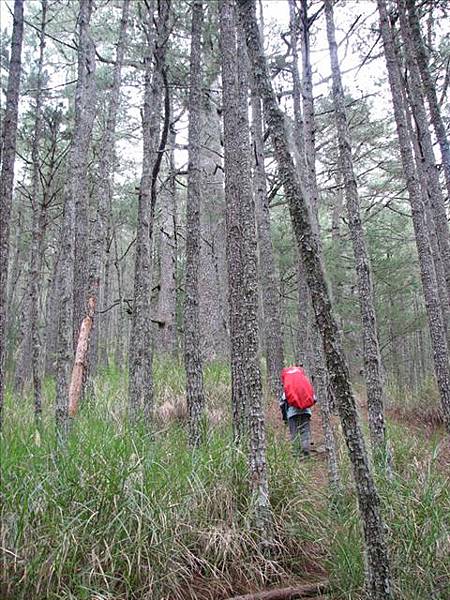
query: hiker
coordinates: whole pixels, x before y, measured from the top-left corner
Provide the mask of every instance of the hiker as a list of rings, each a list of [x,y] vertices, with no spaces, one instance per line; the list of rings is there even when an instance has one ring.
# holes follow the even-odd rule
[[[291,366],[283,369],[281,373],[281,378],[283,390],[279,402],[283,420],[289,424],[289,430],[295,453],[305,457],[310,455],[311,451],[311,440],[310,421],[312,412],[311,408],[316,401],[313,387],[301,366]]]

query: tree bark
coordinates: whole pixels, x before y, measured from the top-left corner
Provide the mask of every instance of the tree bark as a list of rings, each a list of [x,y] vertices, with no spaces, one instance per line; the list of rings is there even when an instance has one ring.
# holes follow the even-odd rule
[[[290,210],[296,240],[304,262],[318,326],[322,337],[328,369],[336,395],[336,399],[352,466],[364,532],[368,572],[367,585],[371,597],[378,600],[391,598],[391,584],[390,569],[379,497],[370,470],[353,394],[350,385],[348,369],[340,343],[337,325],[333,317],[318,246],[304,194],[289,149],[283,113],[279,109],[270,79],[256,21],[254,0],[237,0],[253,69],[264,105],[264,113]]]
[[[93,121],[92,106],[87,107],[86,102],[92,102],[91,91],[86,85],[95,69],[95,49],[89,33],[89,26],[92,10],[92,0],[81,0],[78,18],[79,27],[78,42],[78,76],[75,95],[75,120],[71,147],[67,163],[68,167],[67,182],[64,191],[64,200],[63,219],[61,231],[61,245],[59,283],[59,305],[57,343],[57,370],[55,415],[58,439],[62,442],[68,430],[68,399],[70,376],[74,353],[74,331],[78,331],[78,326],[74,328],[74,297],[80,302],[81,295],[85,290],[82,280],[74,277],[76,240],[75,235],[76,205],[83,210],[87,201],[87,157]],[[78,263],[80,267],[81,257],[86,264],[85,245],[78,247]],[[78,286],[77,292],[74,296],[74,288]],[[80,231],[84,236],[83,224]]]
[[[23,0],[15,0],[13,22],[13,28],[11,44],[11,57],[9,66],[8,83],[6,95],[6,105],[2,128],[2,137],[0,149],[1,170],[0,181],[0,318],[0,429],[2,425],[2,416],[5,382],[6,325],[7,316],[6,311],[7,297],[6,293],[8,274],[9,233],[12,202],[17,129],[21,68],[21,59],[24,21],[23,20]]]
[[[416,0],[406,0],[406,5],[408,12],[408,17],[412,44],[414,45],[415,55],[419,69],[424,91],[428,104],[431,117],[431,120],[440,149],[448,196],[450,199],[450,148],[447,133],[442,118],[439,104],[436,92],[436,88],[433,82],[429,68],[429,62],[428,55],[421,31],[420,23],[416,8]]]
[[[89,294],[89,221],[88,217],[89,207],[89,188],[88,173],[89,153],[96,108],[96,85],[95,74],[96,68],[95,47],[90,30],[90,21],[93,9],[93,0],[80,0],[80,11],[79,16],[80,22],[78,60],[78,77],[75,102],[76,106],[75,117],[76,145],[74,143],[72,155],[73,165],[72,193],[74,197],[75,207],[74,277],[73,286],[73,349],[77,346],[79,329],[85,313],[88,312],[87,305]]]
[[[425,218],[425,208],[422,200],[420,186],[414,164],[414,160],[402,96],[401,85],[401,75],[396,57],[394,41],[385,0],[377,0],[380,19],[380,24],[394,110],[402,162],[411,208],[421,275],[433,351],[434,365],[446,427],[450,432],[450,374],[447,343],[437,286],[436,275],[429,240],[429,234]]]
[[[405,49],[405,60],[408,72],[407,88],[416,130],[423,168],[426,178],[426,184],[428,191],[429,199],[435,223],[436,233],[447,285],[448,294],[450,297],[450,231],[442,191],[440,185],[431,136],[428,126],[428,119],[423,96],[420,72],[415,55],[415,47],[412,33],[408,21],[405,0],[397,0],[399,15],[400,29]]]
[[[201,0],[196,0],[193,4],[191,38],[189,112],[189,125],[188,146],[189,150],[187,203],[186,210],[186,267],[184,321],[184,336],[187,404],[189,415],[189,443],[194,448],[200,446],[200,422],[204,407],[203,376],[203,362],[201,353],[199,311],[199,291],[200,227],[201,191],[202,177],[200,155],[201,128],[202,80],[202,52],[203,4]]]
[[[374,453],[380,460],[387,456],[386,432],[384,418],[383,379],[377,327],[373,286],[370,260],[366,245],[360,210],[360,204],[352,156],[350,133],[345,105],[345,99],[340,70],[337,46],[336,42],[332,0],[325,0],[325,11],[333,86],[333,101],[339,148],[339,161],[343,176],[349,228],[352,242],[357,277],[358,295],[363,331],[364,376],[366,381],[370,436]]]
[[[138,203],[138,220],[135,255],[134,297],[129,350],[129,403],[132,418],[136,419],[141,413],[147,422],[151,416],[153,404],[152,354],[151,341],[152,337],[151,312],[152,268],[151,254],[155,205],[155,196],[156,178],[160,160],[162,155],[158,145],[162,107],[162,97],[164,89],[165,57],[168,37],[168,23],[171,0],[161,0],[158,4],[158,16],[156,26],[156,36],[153,30],[153,21],[154,3],[148,3],[146,28],[147,46],[144,101],[142,124],[143,132],[143,160]],[[152,58],[154,54],[155,68],[152,70]]]
[[[254,159],[253,185],[254,189],[259,255],[259,266],[265,343],[267,371],[271,392],[278,398],[281,392],[281,371],[284,365],[284,356],[279,294],[276,267],[271,235],[269,201],[268,201],[264,160],[263,125],[261,102],[252,78],[252,128]]]
[[[233,0],[220,0],[220,38],[222,63],[225,169],[225,188],[226,194],[231,336],[232,357],[235,361],[232,378],[238,374],[238,381],[232,381],[234,390],[239,383],[241,407],[245,412],[249,443],[249,462],[255,526],[261,537],[262,545],[269,544],[271,535],[271,518],[265,453],[266,449],[264,416],[262,406],[262,391],[258,355],[258,291],[255,210],[251,183],[248,108],[248,89],[247,60],[242,32],[236,37],[236,19]],[[233,264],[239,261],[237,273]]]

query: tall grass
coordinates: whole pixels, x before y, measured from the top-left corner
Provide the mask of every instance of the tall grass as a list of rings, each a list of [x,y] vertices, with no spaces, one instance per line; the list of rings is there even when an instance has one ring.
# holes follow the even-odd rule
[[[172,407],[157,414],[153,430],[130,426],[126,419],[125,382],[122,374],[114,370],[105,371],[95,383],[74,424],[65,449],[56,449],[52,414],[53,390],[47,383],[43,423],[38,433],[33,421],[30,399],[8,397],[2,439],[2,599],[146,600],[219,599],[261,587],[287,584],[328,574],[335,599],[362,599],[363,567],[361,534],[347,460],[342,462],[346,490],[341,498],[329,498],[324,478],[325,466],[320,458],[298,464],[292,455],[289,443],[276,426],[269,426],[267,455],[274,520],[274,543],[271,554],[263,553],[251,527],[246,456],[234,449],[228,420],[229,372],[220,365],[212,365],[205,376],[210,422],[206,443],[193,454],[188,448],[181,410],[184,380],[180,366],[156,364],[155,390],[159,407],[170,402]],[[410,437],[402,426],[391,426],[395,471],[393,481],[379,480],[393,563],[397,598],[401,600],[448,599],[450,590],[450,505],[448,479],[437,463],[438,443]]]

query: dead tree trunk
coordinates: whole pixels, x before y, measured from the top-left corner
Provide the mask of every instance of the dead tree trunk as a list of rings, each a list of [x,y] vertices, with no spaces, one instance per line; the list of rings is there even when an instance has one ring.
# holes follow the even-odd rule
[[[0,151],[1,168],[0,183],[0,194],[1,198],[0,207],[0,429],[2,424],[2,415],[5,381],[6,326],[6,312],[7,296],[6,292],[8,275],[9,231],[12,202],[17,128],[21,67],[21,58],[24,20],[23,22],[23,0],[15,0],[11,46],[11,55],[9,67],[8,82],[6,97],[6,105],[2,127],[2,135]]]
[[[414,157],[412,152],[401,88],[401,75],[396,57],[394,41],[385,0],[377,0],[380,19],[380,25],[393,103],[402,162],[411,208],[423,289],[427,311],[434,361],[434,365],[446,427],[450,432],[450,374],[447,342],[437,286],[436,275],[429,240],[429,233],[425,219],[425,208],[422,200],[420,186],[414,164]]]
[[[367,584],[370,595],[375,600],[386,600],[391,598],[391,585],[390,568],[385,537],[385,530],[381,515],[379,498],[369,466],[364,441],[360,427],[354,398],[351,388],[348,369],[340,342],[337,325],[333,317],[317,241],[313,231],[310,214],[289,147],[283,113],[279,108],[270,80],[256,20],[254,0],[237,0],[253,69],[264,105],[264,113],[290,210],[296,240],[304,262],[317,322],[322,338],[329,372],[336,395],[336,399],[352,466],[364,532],[368,574]]]
[[[192,447],[198,447],[200,443],[200,421],[204,406],[203,377],[203,365],[200,342],[199,297],[200,225],[201,191],[202,178],[200,154],[202,87],[202,51],[203,5],[201,0],[196,0],[193,4],[191,38],[189,112],[189,132],[188,143],[189,151],[186,217],[186,267],[184,321],[184,337],[186,380],[186,394],[189,417],[189,439]]]

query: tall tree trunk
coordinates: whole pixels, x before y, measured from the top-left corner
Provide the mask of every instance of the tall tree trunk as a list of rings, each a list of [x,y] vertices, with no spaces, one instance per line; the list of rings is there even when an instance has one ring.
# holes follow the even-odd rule
[[[70,375],[74,353],[74,286],[81,286],[77,293],[85,291],[82,281],[74,278],[75,252],[75,230],[76,202],[82,208],[87,201],[87,152],[89,147],[93,118],[91,105],[86,111],[86,100],[93,101],[86,81],[95,68],[95,49],[89,33],[89,26],[92,10],[92,0],[81,0],[78,18],[79,27],[78,44],[78,76],[75,95],[75,120],[71,147],[67,163],[68,167],[67,182],[64,191],[64,200],[63,219],[61,231],[61,245],[59,281],[59,305],[57,343],[57,370],[55,415],[58,436],[62,441],[68,429],[68,399]],[[87,256],[79,254],[86,251],[85,246],[78,248],[78,258],[86,262]]]
[[[358,293],[363,332],[364,375],[366,380],[370,435],[374,453],[381,458],[387,454],[383,400],[383,379],[376,318],[374,296],[370,260],[366,245],[360,210],[360,204],[352,157],[350,134],[345,105],[345,99],[340,70],[334,23],[332,0],[325,0],[325,11],[333,86],[333,101],[339,148],[339,162],[343,175],[349,228],[351,236],[356,269]]]
[[[107,268],[109,268],[108,234],[109,208],[112,201],[113,171],[115,156],[115,135],[117,116],[120,100],[121,74],[126,44],[126,35],[128,22],[129,0],[124,0],[122,7],[122,13],[119,36],[116,53],[116,59],[113,72],[113,82],[110,90],[106,126],[102,139],[98,181],[98,201],[93,228],[89,255],[87,276],[87,288],[84,293],[87,293],[87,303],[85,298],[82,308],[83,318],[91,318],[92,322],[89,335],[86,341],[86,355],[83,361],[83,379],[87,374],[88,370],[92,375],[93,369],[92,359],[96,356],[96,350],[91,343],[91,335],[94,342],[95,312],[99,300],[100,282],[103,261],[106,252],[108,252]],[[86,97],[86,101],[92,101],[92,89]],[[89,307],[93,307],[93,311],[89,311]],[[80,282],[83,281],[80,272]],[[74,282],[76,289],[78,281]],[[78,321],[74,321],[77,327]],[[76,412],[76,407],[72,408]]]
[[[393,103],[402,162],[411,208],[423,289],[427,311],[434,361],[434,365],[446,427],[450,432],[450,374],[447,343],[437,287],[436,275],[429,240],[429,234],[425,218],[425,208],[422,200],[420,187],[415,168],[404,105],[402,100],[401,81],[401,75],[396,57],[394,41],[386,6],[385,0],[377,0],[380,19],[380,25]]]
[[[47,11],[48,5],[47,0],[42,0],[42,12],[40,42],[40,50],[38,66],[34,132],[32,152],[33,173],[32,180],[33,216],[33,223],[32,244],[30,262],[30,324],[32,351],[32,371],[35,417],[39,418],[42,410],[41,399],[41,351],[39,317],[39,285],[41,280],[42,262],[47,221],[47,206],[45,197],[39,202],[39,144],[42,134],[42,77],[45,43],[45,35],[47,20]]]
[[[311,212],[312,224],[320,252],[322,253],[320,238],[318,211],[319,197],[315,164],[315,118],[310,50],[310,38],[307,2],[302,0],[300,13],[302,53],[302,83],[298,72],[297,33],[297,21],[294,2],[290,0],[290,26],[293,61],[292,70],[294,95],[296,138],[299,154],[305,156],[305,162],[298,167],[305,170],[306,196]],[[319,402],[319,406],[327,456],[327,462],[330,486],[335,490],[339,490],[340,482],[335,436],[331,420],[330,388],[321,338],[314,316],[311,298],[306,279],[306,274],[302,259],[299,255],[298,266],[299,306],[299,334],[306,336],[303,340],[306,350],[306,360],[309,371],[314,376],[314,383]],[[303,112],[301,111],[300,96],[303,101]],[[299,352],[301,347],[299,338]]]
[[[142,124],[143,132],[143,156],[142,173],[139,190],[137,231],[135,257],[134,297],[129,349],[129,399],[131,415],[135,419],[142,413],[146,420],[150,418],[153,407],[152,353],[151,342],[152,337],[151,312],[152,266],[151,255],[156,193],[156,180],[162,155],[162,148],[158,148],[162,107],[162,97],[165,86],[165,58],[168,34],[168,24],[171,0],[161,0],[158,4],[158,15],[156,25],[156,36],[153,30],[153,22],[154,2],[149,2],[147,8],[147,19],[145,23],[147,42],[144,101]],[[155,68],[152,70],[152,60],[154,54]],[[167,113],[165,119],[167,124],[169,117]]]
[[[436,233],[446,279],[448,292],[450,296],[450,233],[445,206],[434,155],[432,139],[428,126],[428,119],[423,96],[420,72],[415,55],[415,47],[407,16],[405,0],[397,0],[399,12],[400,29],[405,49],[405,60],[408,71],[407,87],[412,111],[416,128],[417,136],[429,197],[431,207],[435,223]]]
[[[192,15],[190,73],[189,110],[189,130],[188,143],[189,151],[186,217],[186,267],[184,321],[184,335],[186,382],[186,393],[189,416],[189,439],[192,447],[198,447],[200,443],[200,420],[204,409],[203,369],[200,340],[199,305],[199,292],[200,228],[201,189],[202,179],[200,156],[202,88],[202,49],[203,5],[201,0],[195,0]]]
[[[252,127],[254,158],[255,162],[253,180],[255,200],[259,256],[259,264],[264,330],[267,370],[271,391],[277,398],[281,392],[281,380],[280,376],[284,363],[283,341],[280,310],[280,301],[275,260],[270,227],[270,212],[267,191],[264,161],[263,120],[261,102],[252,77]]]
[[[0,150],[1,169],[0,182],[0,319],[0,429],[2,424],[2,415],[5,381],[6,326],[6,309],[7,297],[6,293],[8,273],[9,234],[10,218],[12,203],[17,127],[20,85],[23,30],[24,23],[23,18],[23,0],[15,0],[11,46],[11,57],[9,66],[8,83],[6,95],[6,107],[2,127],[2,136]]]
[[[440,149],[442,158],[442,162],[446,183],[448,197],[450,198],[450,148],[447,133],[442,118],[439,103],[437,98],[436,89],[430,73],[428,56],[426,47],[422,36],[419,18],[417,13],[416,4],[416,0],[406,0],[411,37],[412,44],[414,45],[415,54],[430,112],[431,120]]]
[[[237,0],[245,32],[253,70],[264,105],[264,113],[290,210],[296,240],[304,262],[318,326],[322,337],[328,368],[336,394],[336,399],[352,466],[364,531],[368,573],[368,590],[374,600],[391,599],[391,584],[390,569],[379,497],[370,470],[353,394],[351,388],[348,369],[340,343],[337,325],[333,317],[317,241],[313,231],[310,214],[289,148],[283,112],[279,109],[270,79],[256,21],[254,0]]]
[[[166,187],[163,192],[161,200],[161,222],[159,236],[159,263],[160,281],[158,297],[157,316],[158,322],[157,339],[158,353],[168,356],[176,356],[176,339],[177,335],[176,322],[176,284],[177,250],[177,185],[176,181],[175,152],[176,135],[175,130],[171,127],[169,142],[168,174]]]
[[[235,4],[233,0],[220,0],[220,39],[222,58],[225,171],[225,188],[226,192],[231,336],[232,357],[235,361],[232,378],[238,373],[238,381],[233,381],[233,388],[240,384],[239,392],[244,405],[249,442],[249,457],[252,495],[255,512],[255,525],[261,536],[263,544],[269,542],[271,525],[266,460],[265,424],[262,406],[262,390],[258,354],[258,290],[255,218],[255,210],[251,183],[248,108],[248,89],[247,60],[242,32],[236,37],[236,25]],[[237,272],[233,265],[239,261]],[[238,347],[233,346],[238,340]]]
[[[88,217],[89,207],[89,195],[88,166],[92,132],[95,115],[96,82],[95,77],[96,64],[95,57],[95,47],[90,30],[90,21],[94,5],[92,0],[80,0],[80,30],[78,60],[78,77],[75,102],[78,107],[75,113],[75,129],[77,133],[77,140],[72,157],[74,161],[73,170],[77,175],[73,177],[72,184],[75,206],[75,231],[73,287],[73,346],[76,350],[78,339],[78,334],[84,315],[88,312],[89,282],[89,221]]]

